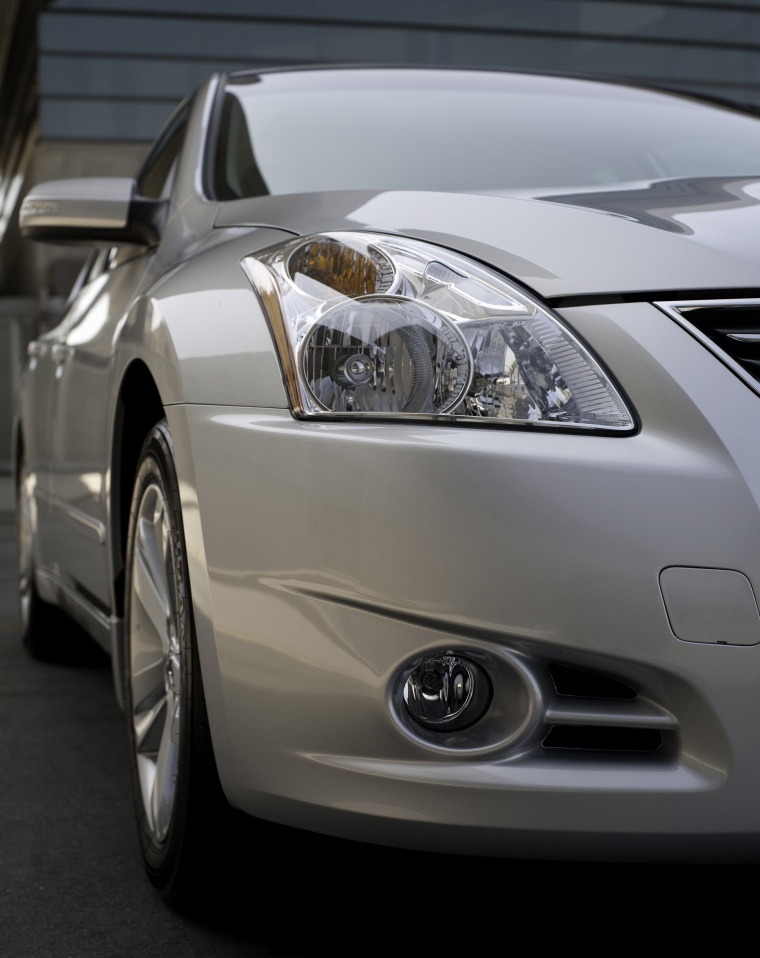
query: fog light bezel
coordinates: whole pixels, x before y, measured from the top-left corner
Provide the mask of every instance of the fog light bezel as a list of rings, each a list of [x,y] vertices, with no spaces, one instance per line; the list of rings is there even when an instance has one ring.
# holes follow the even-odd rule
[[[534,750],[545,732],[542,703],[546,700],[546,691],[529,654],[500,645],[495,648],[475,640],[471,643],[434,644],[419,647],[398,663],[386,688],[386,703],[395,725],[402,734],[430,754],[446,760],[482,761],[487,756],[511,757]],[[416,721],[405,706],[403,691],[407,678],[426,658],[452,653],[478,665],[486,674],[492,688],[492,696],[489,706],[480,719],[468,727],[458,730],[446,726],[430,729]]]

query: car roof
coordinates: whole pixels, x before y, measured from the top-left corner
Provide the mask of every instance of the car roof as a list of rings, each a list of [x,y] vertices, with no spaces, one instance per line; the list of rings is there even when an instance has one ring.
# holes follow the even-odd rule
[[[538,70],[460,65],[337,62],[333,63],[311,63],[248,68],[219,75],[223,83],[240,84],[248,82],[255,83],[259,78],[280,76],[287,77],[308,74],[318,82],[320,77],[332,81],[348,73],[361,74],[381,78],[397,78],[408,74],[427,75],[431,78],[447,78],[470,82],[498,85],[511,82],[522,83],[545,80],[561,84],[566,82],[569,90],[577,84],[589,84],[607,89],[618,88],[635,93],[660,95],[688,100],[701,105],[730,110],[760,117],[760,107],[752,103],[623,76],[566,71]]]

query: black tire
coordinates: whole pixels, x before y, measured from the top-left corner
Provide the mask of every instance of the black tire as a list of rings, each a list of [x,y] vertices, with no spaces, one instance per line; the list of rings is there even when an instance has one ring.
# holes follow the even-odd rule
[[[139,840],[148,877],[163,898],[173,905],[192,904],[214,872],[213,862],[229,810],[219,782],[211,740],[195,634],[179,493],[171,437],[165,419],[153,428],[144,442],[137,469],[130,510],[125,569],[125,645],[126,677],[125,700]]]
[[[16,517],[19,613],[22,642],[31,656],[39,661],[48,661],[58,658],[61,650],[62,614],[55,608],[41,599],[35,586],[34,538],[36,526],[35,505],[32,489],[32,479],[23,455],[19,463],[16,490]]]

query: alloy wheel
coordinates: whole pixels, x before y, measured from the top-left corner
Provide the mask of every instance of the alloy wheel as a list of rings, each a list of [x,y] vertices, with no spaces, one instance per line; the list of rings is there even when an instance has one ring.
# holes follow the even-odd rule
[[[138,507],[132,555],[129,646],[133,737],[136,764],[147,827],[154,841],[160,843],[166,840],[175,806],[182,725],[181,716],[182,665],[177,592],[177,570],[173,547],[174,540],[164,491],[154,480],[144,488]]]

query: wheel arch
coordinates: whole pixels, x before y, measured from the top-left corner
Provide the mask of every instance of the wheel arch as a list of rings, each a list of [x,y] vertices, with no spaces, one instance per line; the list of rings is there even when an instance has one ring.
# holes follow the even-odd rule
[[[122,620],[124,613],[124,572],[130,504],[135,474],[144,440],[150,430],[164,415],[164,407],[156,381],[145,363],[137,358],[128,366],[123,377],[116,402],[110,466],[110,484],[109,495],[114,601],[114,614]]]

